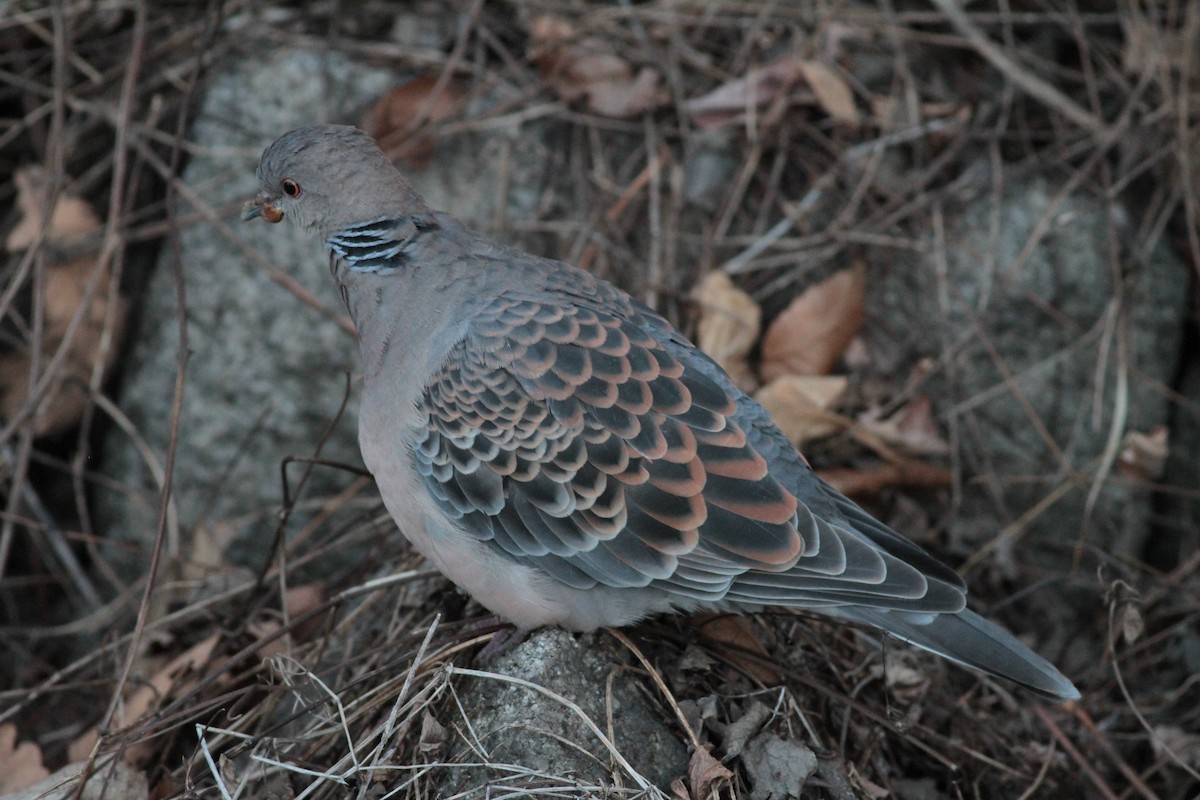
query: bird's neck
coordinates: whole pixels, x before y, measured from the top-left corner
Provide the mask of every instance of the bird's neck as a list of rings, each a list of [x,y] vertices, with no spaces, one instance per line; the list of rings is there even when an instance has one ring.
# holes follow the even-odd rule
[[[338,231],[326,239],[331,271],[358,330],[367,381],[388,365],[388,370],[421,369],[421,365],[411,364],[412,354],[426,351],[414,346],[413,338],[435,335],[472,295],[472,286],[477,282],[479,270],[471,267],[459,236],[450,235],[457,224],[437,214],[426,213],[420,216],[378,218]]]
[[[417,238],[437,228],[436,222],[427,215],[417,216],[384,216],[353,225],[330,234],[325,241],[326,247],[334,258],[337,268],[355,272],[389,274],[403,269],[410,265],[412,260],[409,251]]]

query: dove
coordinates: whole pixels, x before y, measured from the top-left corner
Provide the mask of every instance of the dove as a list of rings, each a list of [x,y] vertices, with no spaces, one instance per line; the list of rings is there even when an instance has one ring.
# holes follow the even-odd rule
[[[738,388],[724,371],[659,314],[613,285],[569,264],[532,255],[469,230],[450,215],[431,209],[365,132],[349,126],[317,125],[290,130],[265,149],[257,173],[260,192],[243,209],[243,220],[290,221],[324,241],[334,281],[356,326],[364,369],[359,427],[361,453],[398,528],[424,558],[476,600],[523,631],[551,625],[577,631],[623,626],[663,612],[750,611],[775,606],[809,610],[840,621],[873,627],[967,667],[1010,680],[1046,698],[1067,702],[1081,696],[1070,680],[1010,633],[966,608],[966,585],[959,575],[820,479],[759,404]]]

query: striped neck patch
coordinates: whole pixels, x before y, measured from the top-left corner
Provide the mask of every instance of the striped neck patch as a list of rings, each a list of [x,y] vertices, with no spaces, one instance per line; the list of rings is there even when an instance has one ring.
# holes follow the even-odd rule
[[[387,273],[403,267],[409,260],[404,252],[416,234],[424,228],[408,217],[382,217],[344,229],[326,239],[326,247],[351,270],[376,273]]]

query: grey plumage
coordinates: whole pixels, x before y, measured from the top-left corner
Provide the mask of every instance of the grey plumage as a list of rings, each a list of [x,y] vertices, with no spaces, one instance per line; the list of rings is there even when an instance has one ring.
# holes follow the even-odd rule
[[[449,216],[430,210],[366,135],[349,127],[315,126],[288,132],[265,151],[258,172],[261,190],[243,217],[290,218],[325,239],[335,280],[359,329],[365,376],[359,443],[391,514],[419,551],[479,601],[524,629],[552,623],[582,630],[627,623],[656,612],[702,608],[802,607],[881,629],[959,663],[1013,680],[1044,696],[1066,700],[1080,696],[1069,680],[1005,631],[965,609],[966,588],[959,576],[821,481],[753,399],[661,317],[609,284],[569,265],[526,254],[466,230]]]

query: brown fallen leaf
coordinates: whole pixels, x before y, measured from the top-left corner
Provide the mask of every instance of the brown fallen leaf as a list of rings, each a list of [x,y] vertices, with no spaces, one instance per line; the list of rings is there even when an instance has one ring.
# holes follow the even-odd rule
[[[774,659],[753,629],[749,618],[739,615],[708,613],[699,613],[692,616],[692,622],[715,646],[722,656],[748,674],[767,685],[777,685],[783,681],[783,676]]]
[[[831,67],[823,62],[814,60],[805,60],[800,62],[800,68],[805,80],[814,93],[817,104],[833,120],[856,127],[861,121],[849,84]]]
[[[231,566],[225,558],[225,553],[241,530],[234,522],[223,520],[206,520],[194,527],[189,538],[189,547],[186,558],[180,565],[180,576],[182,580],[201,581],[213,573],[232,572]]]
[[[811,375],[783,375],[757,391],[753,397],[769,411],[776,424],[792,443],[798,447],[807,442],[831,435],[851,425],[851,421],[829,410],[843,394],[848,385],[848,379],[843,376]]]
[[[770,382],[783,375],[820,375],[829,373],[860,329],[864,319],[864,304],[866,281],[866,267],[862,261],[849,269],[837,272],[802,293],[769,325],[763,338],[760,370],[764,381]]]
[[[703,95],[684,102],[683,109],[701,129],[712,129],[734,124],[745,125],[754,117],[760,126],[771,126],[790,104],[815,104],[835,121],[857,126],[861,120],[848,83],[833,69],[823,62],[788,56],[751,70],[741,77],[730,81]]]
[[[121,762],[113,763],[114,759],[112,755],[104,754],[73,763],[61,768],[52,774],[16,793],[5,793],[2,800],[146,800],[151,796],[146,777],[143,773]]]
[[[1135,480],[1152,481],[1162,477],[1169,452],[1169,433],[1166,425],[1159,425],[1147,433],[1128,431],[1123,438],[1117,461],[1118,468],[1122,475]]]
[[[123,704],[121,717],[115,721],[115,728],[121,728],[135,723],[143,718],[156,706],[194,686],[206,663],[211,669],[220,669],[210,661],[220,638],[214,633],[171,660],[144,683],[131,691]],[[68,745],[68,755],[71,761],[82,761],[92,752],[100,736],[98,728],[92,728]],[[124,761],[132,764],[151,754],[155,745],[151,740],[131,745],[124,752]]]
[[[849,776],[852,783],[862,797],[870,798],[868,800],[884,800],[892,795],[892,791],[871,781],[861,774],[854,763],[849,763],[848,768]]]
[[[294,620],[286,638],[280,638],[285,650],[291,647],[293,643],[304,643],[326,623],[327,608],[324,613],[315,615],[307,621],[297,622],[298,618],[316,609],[326,602],[327,594],[327,585],[323,582],[314,582],[290,587],[283,598],[288,620]]]
[[[11,723],[2,723],[0,727],[0,796],[18,792],[49,776],[49,772],[43,764],[41,751],[37,744],[27,741],[18,743],[16,726]]]
[[[171,699],[188,691],[207,675],[217,675],[217,686],[227,685],[234,677],[233,673],[224,674],[226,658],[214,655],[221,638],[214,634],[200,641],[159,667],[150,678],[129,692],[122,707],[122,716],[114,725],[118,728],[131,726]],[[294,644],[290,633],[277,637],[282,624],[274,619],[251,623],[247,629],[260,642],[259,659],[265,659],[290,652]],[[313,583],[290,588],[284,597],[289,617],[298,617],[318,606],[325,598],[322,584]],[[92,728],[67,746],[70,760],[82,760],[89,755],[99,738],[98,729]],[[136,764],[155,753],[153,740],[134,744],[122,751],[125,763]]]
[[[598,36],[581,36],[566,17],[550,14],[535,16],[529,26],[531,57],[547,85],[563,99],[569,102],[584,100],[588,109],[600,115],[622,118],[634,116],[666,103],[670,96],[663,87],[661,74],[648,66],[635,70],[616,51],[610,41]]]
[[[912,400],[886,419],[877,419],[869,412],[860,416],[858,424],[861,429],[876,437],[888,446],[910,454],[921,455],[946,455],[949,451],[949,445],[941,435],[933,416],[932,400],[926,395],[917,395]]]
[[[437,138],[426,130],[433,124],[459,116],[464,110],[468,97],[468,83],[460,78],[438,74],[420,75],[392,89],[363,114],[359,126],[377,140],[388,157],[412,169],[421,169],[427,166],[436,149]]]
[[[747,360],[747,356],[758,340],[761,327],[761,309],[751,296],[735,286],[728,274],[720,270],[713,270],[701,280],[694,295],[699,307],[699,318],[697,328],[697,345],[723,368],[743,391],[752,392],[757,385],[757,379]]]
[[[954,123],[940,129],[944,131],[955,131],[958,124],[966,124],[972,117],[972,108],[968,105],[959,103],[941,102],[932,102],[922,103],[914,110],[902,98],[891,95],[873,96],[869,102],[870,110],[871,124],[887,131],[903,130],[936,120],[943,120]]]
[[[38,398],[29,397],[36,383],[30,381],[31,341],[0,354],[0,416],[7,422],[17,417],[32,399],[36,402],[31,421],[35,435],[40,436],[61,432],[78,423],[90,400],[87,388],[95,371],[106,378],[117,356],[128,311],[128,299],[113,294],[115,277],[106,266],[88,306],[83,307],[87,287],[97,267],[93,254],[46,265],[42,295],[34,300],[41,304],[43,324],[40,339],[40,364],[47,365],[64,342],[73,318],[83,314],[58,369]],[[35,243],[41,227],[44,196],[53,189],[50,177],[40,165],[21,168],[14,175],[21,218],[5,242],[7,252],[18,252]],[[44,243],[58,245],[77,244],[80,238],[100,231],[100,220],[83,199],[60,192],[51,214]],[[17,330],[29,330],[28,321],[12,320]],[[110,302],[115,295],[116,306],[110,316]]]
[[[688,772],[690,796],[693,800],[706,800],[720,798],[722,788],[727,788],[734,776],[733,772],[726,767],[705,748],[701,747],[696,749],[689,761]]]
[[[443,726],[426,710],[422,715],[421,729],[417,749],[421,754],[435,754],[442,750],[450,738],[448,730]]]
[[[761,121],[768,125],[774,122],[789,101],[800,99],[793,97],[794,91],[804,83],[804,74],[801,60],[793,57],[785,57],[764,66],[750,70],[743,77],[732,80],[701,96],[685,101],[682,105],[684,111],[692,117],[696,125],[703,129],[712,129],[734,124],[745,124],[751,114],[759,116],[772,109]]]
[[[45,169],[39,165],[30,165],[17,170],[13,177],[17,192],[16,203],[21,217],[5,241],[5,249],[11,253],[21,251],[35,242],[43,223],[44,194],[52,189],[51,180]],[[101,221],[89,204],[81,198],[60,191],[53,208],[46,233],[46,240],[61,243],[99,231]]]

